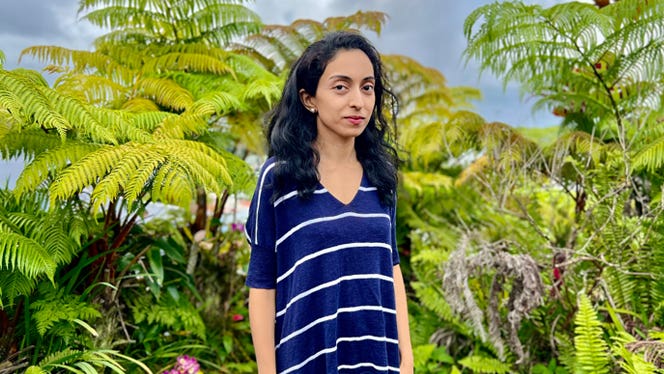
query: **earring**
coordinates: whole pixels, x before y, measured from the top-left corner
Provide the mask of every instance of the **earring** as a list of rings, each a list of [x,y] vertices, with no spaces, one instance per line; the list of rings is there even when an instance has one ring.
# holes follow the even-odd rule
[[[315,114],[316,113],[316,109],[314,108],[309,108],[310,112]]]

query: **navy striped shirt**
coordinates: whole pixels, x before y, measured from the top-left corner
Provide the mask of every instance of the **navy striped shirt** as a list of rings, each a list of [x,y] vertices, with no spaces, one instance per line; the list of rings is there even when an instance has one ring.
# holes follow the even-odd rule
[[[399,261],[395,240],[395,208],[381,205],[376,188],[369,185],[365,176],[352,202],[344,205],[319,184],[311,198],[300,198],[294,188],[272,202],[272,170],[276,163],[271,157],[262,167],[245,226],[247,237],[252,249],[246,284],[253,288],[276,289],[275,347],[277,360],[277,372],[282,374],[295,373],[399,373],[399,358],[393,275],[393,268]]]

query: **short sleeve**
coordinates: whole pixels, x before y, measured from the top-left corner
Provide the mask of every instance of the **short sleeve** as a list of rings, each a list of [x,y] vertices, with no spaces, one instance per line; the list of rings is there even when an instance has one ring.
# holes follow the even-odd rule
[[[396,233],[396,207],[391,205],[390,210],[391,237],[392,257],[392,261],[394,267],[400,263],[400,258],[397,244]]]
[[[246,282],[247,286],[254,288],[272,289],[276,287],[276,274],[275,229],[275,216],[274,207],[271,201],[273,191],[272,184],[272,175],[271,171],[275,164],[272,159],[268,159],[261,169],[256,186],[250,205],[247,220],[245,226],[245,232],[247,240],[251,247],[250,259]]]

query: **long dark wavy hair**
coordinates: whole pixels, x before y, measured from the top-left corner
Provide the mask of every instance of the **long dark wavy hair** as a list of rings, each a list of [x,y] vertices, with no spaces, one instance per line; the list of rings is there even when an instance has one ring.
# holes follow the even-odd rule
[[[300,196],[309,197],[316,188],[319,178],[317,167],[320,156],[314,146],[317,135],[316,115],[308,111],[301,102],[299,91],[303,89],[314,97],[319,81],[328,63],[341,50],[361,50],[367,55],[372,64],[375,77],[374,91],[376,99],[373,113],[364,131],[355,140],[356,155],[364,170],[366,177],[377,189],[382,203],[386,205],[394,204],[397,185],[397,170],[399,159],[393,144],[396,130],[397,98],[389,89],[379,54],[373,45],[364,37],[357,33],[346,31],[328,33],[324,38],[311,44],[292,66],[279,103],[268,115],[266,136],[269,146],[269,156],[274,156],[278,162],[274,169],[274,199],[286,192],[287,184],[294,182]],[[383,110],[390,110],[392,121],[388,123]]]

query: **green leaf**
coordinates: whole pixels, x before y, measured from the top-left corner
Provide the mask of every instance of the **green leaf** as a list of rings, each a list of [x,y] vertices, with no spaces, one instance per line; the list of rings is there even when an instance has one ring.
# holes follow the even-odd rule
[[[147,255],[151,270],[152,270],[152,275],[156,278],[156,282],[159,286],[163,285],[164,278],[164,274],[163,259],[161,253],[161,248],[153,248],[147,252]]]
[[[603,337],[603,331],[599,320],[589,298],[584,294],[580,294],[578,304],[579,309],[575,318],[575,333],[574,344],[576,349],[577,373],[600,374],[609,373],[609,363],[608,346]]]

